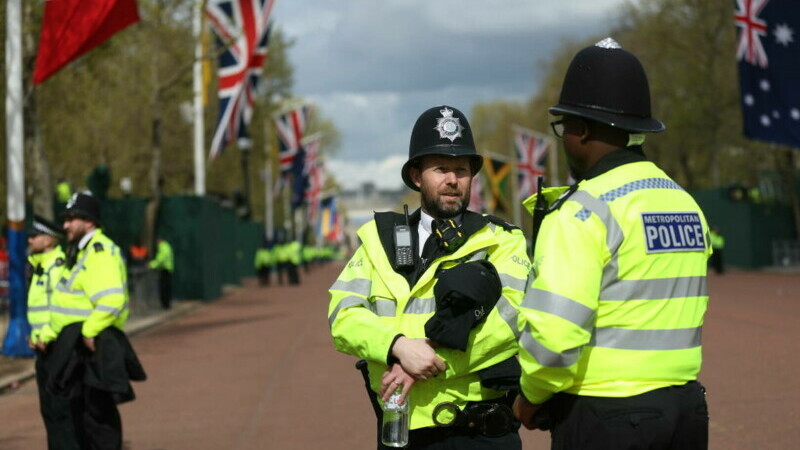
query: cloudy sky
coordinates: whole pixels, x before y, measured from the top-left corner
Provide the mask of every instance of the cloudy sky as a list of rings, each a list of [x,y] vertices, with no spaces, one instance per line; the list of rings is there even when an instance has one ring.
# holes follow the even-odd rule
[[[298,95],[315,103],[325,116],[333,120],[342,135],[342,147],[336,156],[327,159],[327,167],[345,188],[352,188],[371,180],[383,189],[401,187],[400,169],[407,157],[410,131],[418,115],[431,106],[447,104],[457,107],[469,116],[472,106],[477,102],[499,99],[524,100],[534,93],[541,73],[536,63],[547,59],[564,39],[576,40],[607,31],[622,0],[319,0],[277,0],[273,15],[276,24],[296,42],[289,52],[295,71],[295,90]]]

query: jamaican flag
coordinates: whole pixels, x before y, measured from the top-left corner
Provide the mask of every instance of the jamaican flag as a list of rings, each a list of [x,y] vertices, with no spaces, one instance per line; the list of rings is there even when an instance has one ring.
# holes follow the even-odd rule
[[[498,159],[492,157],[484,156],[484,169],[486,173],[486,177],[489,184],[490,192],[487,208],[490,214],[512,214],[512,208],[510,201],[512,199],[511,190],[511,163]]]

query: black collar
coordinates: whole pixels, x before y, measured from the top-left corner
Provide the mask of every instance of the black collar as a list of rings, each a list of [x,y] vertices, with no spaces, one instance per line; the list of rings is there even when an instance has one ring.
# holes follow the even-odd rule
[[[591,179],[622,165],[636,162],[647,161],[646,157],[641,146],[631,146],[633,147],[621,148],[613,151],[600,158],[596,164],[589,169],[583,179]]]

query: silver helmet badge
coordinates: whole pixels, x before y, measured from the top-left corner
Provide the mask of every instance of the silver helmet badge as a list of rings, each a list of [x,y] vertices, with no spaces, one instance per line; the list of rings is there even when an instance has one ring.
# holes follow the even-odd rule
[[[438,131],[442,139],[447,138],[454,142],[456,138],[462,137],[461,131],[465,128],[460,123],[460,119],[456,117],[453,117],[453,110],[446,107],[440,111],[442,117],[437,119],[437,125],[434,129]]]

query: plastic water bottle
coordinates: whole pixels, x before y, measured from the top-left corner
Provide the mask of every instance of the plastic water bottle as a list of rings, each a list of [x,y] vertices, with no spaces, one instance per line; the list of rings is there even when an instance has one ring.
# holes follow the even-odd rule
[[[409,433],[409,411],[408,398],[403,404],[399,404],[399,400],[402,393],[402,386],[400,386],[383,405],[383,414],[381,439],[383,444],[390,447],[404,447],[408,445]]]

